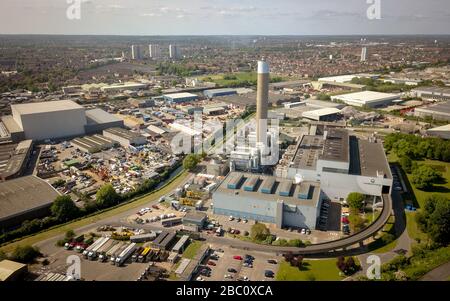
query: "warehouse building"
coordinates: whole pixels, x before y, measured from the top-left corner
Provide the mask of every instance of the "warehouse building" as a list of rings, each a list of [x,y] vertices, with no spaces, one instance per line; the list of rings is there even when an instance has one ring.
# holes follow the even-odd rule
[[[71,141],[71,145],[80,150],[87,153],[95,153],[99,152],[103,150],[109,149],[119,144],[119,143],[113,140],[101,135],[92,135],[94,136],[90,136],[79,138],[77,138]]]
[[[431,118],[435,120],[450,120],[450,101],[445,101],[447,102],[442,102],[434,104],[429,106],[417,108],[415,108],[414,113],[415,117],[426,118]]]
[[[190,93],[184,92],[180,93],[168,94],[163,95],[163,98],[169,103],[181,103],[185,102],[194,101],[198,100],[198,95]]]
[[[290,158],[283,157],[276,169],[276,175],[283,178],[294,180],[319,181],[323,192],[329,199],[339,201],[346,199],[347,195],[352,192],[357,192],[367,195],[379,197],[384,193],[391,193],[392,177],[382,144],[372,138],[368,140],[358,138],[352,135],[345,129],[331,128],[320,135],[316,133],[302,136],[296,147],[295,153]]]
[[[427,130],[427,134],[430,136],[438,137],[444,139],[450,139],[450,124],[448,124],[446,125],[433,128]]]
[[[283,179],[272,176],[254,174],[250,173],[231,172],[224,180],[213,194],[214,213],[217,214],[255,220],[274,224],[279,228],[286,227],[297,227],[315,229],[318,215],[319,217],[322,195],[319,182],[305,181],[295,184],[293,180],[287,179]]]
[[[137,83],[129,82],[131,83],[121,83],[104,86],[100,88],[101,91],[105,93],[114,93],[129,90],[135,91],[140,90],[146,89],[148,85],[147,84]]]
[[[14,143],[16,143],[20,141],[25,140],[25,134],[22,128],[16,123],[12,115],[8,115],[6,116],[2,116],[0,126],[2,130],[2,141],[6,141],[9,140],[13,142]]]
[[[176,239],[176,233],[167,231],[162,231],[152,243],[153,246],[162,250],[169,250],[173,244]]]
[[[337,119],[340,112],[340,110],[335,108],[321,108],[323,109],[319,109],[305,112],[302,113],[302,117],[305,118],[317,121],[333,121]]]
[[[177,269],[175,273],[179,276],[179,280],[182,281],[191,281],[193,276],[198,272],[198,269],[201,264],[208,254],[210,249],[209,245],[203,243],[192,260],[187,259],[183,259],[183,260],[180,265]]]
[[[444,101],[450,101],[450,88],[444,87],[420,87],[422,88],[417,88],[410,91],[416,95],[416,96],[421,98],[425,100]]]
[[[119,128],[111,128],[103,131],[103,136],[104,136],[113,140],[113,141],[117,141],[120,145],[124,147],[135,146],[143,145],[147,143],[147,138],[137,133],[129,131],[125,129]]]
[[[228,88],[225,88],[221,89],[214,89],[206,90],[203,92],[204,96],[210,99],[217,97],[224,96],[232,95],[236,95],[237,94],[237,90],[236,89]]]
[[[17,281],[22,279],[23,275],[27,273],[28,272],[28,268],[26,264],[24,264],[17,262],[5,259],[5,260],[0,261],[0,281]]]
[[[123,127],[123,121],[100,109],[86,110],[81,106],[70,100],[63,100],[59,101],[52,101],[12,105],[11,104],[12,116],[6,116],[2,117],[2,123],[11,136],[11,140],[17,142],[25,139],[42,141],[41,140],[73,137],[100,132],[104,129],[111,127]]]
[[[33,146],[32,140],[25,140],[18,143],[17,145],[13,144],[6,144],[0,145],[0,181],[5,181],[22,175],[26,168],[29,161],[30,156]]]
[[[86,134],[100,133],[104,130],[110,128],[116,127],[120,127],[120,128],[124,127],[124,121],[111,114],[108,113],[101,109],[86,110],[86,119],[87,123],[85,129]]]
[[[183,224],[186,225],[190,226],[193,225],[201,229],[203,228],[207,220],[207,214],[203,212],[193,211],[189,211],[183,218]]]
[[[219,103],[207,105],[203,107],[203,113],[207,115],[218,115],[225,114],[228,107],[228,104],[221,102],[223,103]]]
[[[12,115],[14,120],[20,128],[25,132],[25,139],[40,140],[76,136],[83,135],[85,132],[86,118],[85,109],[81,106],[70,100],[63,100],[59,101],[54,101],[11,105]]]
[[[183,235],[180,240],[176,243],[172,250],[172,252],[179,254],[183,253],[186,247],[190,240],[189,237],[189,235]]]
[[[59,194],[52,186],[45,181],[35,176],[27,176],[0,183],[0,229],[7,229],[19,225],[24,221],[47,216],[50,212],[49,209],[55,199]]]
[[[395,100],[399,99],[400,96],[397,94],[384,93],[371,91],[364,91],[360,92],[345,94],[341,95],[331,96],[331,101],[341,101],[349,105],[360,107],[368,107],[373,108],[378,107],[385,106],[391,103]]]

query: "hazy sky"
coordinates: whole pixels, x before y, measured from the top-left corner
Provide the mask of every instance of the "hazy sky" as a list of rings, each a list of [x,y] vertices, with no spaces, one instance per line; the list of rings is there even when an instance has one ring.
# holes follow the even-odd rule
[[[368,20],[366,13],[367,9],[374,0],[82,0],[80,20],[69,20],[65,14],[70,2],[79,0],[0,0],[0,34],[102,34],[125,35],[178,35],[251,34],[272,35],[283,34],[287,35],[382,34],[450,34],[450,0],[379,0],[381,4],[381,20]]]

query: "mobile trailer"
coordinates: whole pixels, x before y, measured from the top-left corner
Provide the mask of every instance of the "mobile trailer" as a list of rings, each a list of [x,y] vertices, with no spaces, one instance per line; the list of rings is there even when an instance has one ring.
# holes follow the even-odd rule
[[[137,262],[140,255],[145,249],[144,247],[139,247],[136,251],[132,256],[132,261]]]
[[[121,246],[115,253],[111,255],[110,260],[111,264],[114,265],[116,264],[116,260],[119,256],[129,245],[130,244],[126,243],[122,245]]]
[[[92,244],[82,252],[83,256],[87,257],[89,253],[90,252],[99,244],[103,241],[105,237],[101,237]]]
[[[104,237],[103,241],[100,243],[94,248],[89,252],[88,257],[88,258],[92,260],[96,258],[97,256],[97,252],[111,239],[108,237]]]
[[[118,243],[117,241],[111,239],[98,251],[99,255],[99,260],[104,261],[108,258],[107,257],[106,254],[115,247]]]
[[[151,248],[150,247],[146,247],[141,253],[138,257],[138,261],[140,262],[144,262],[147,256],[151,250]]]
[[[117,242],[117,244],[116,244],[111,248],[103,255],[102,253],[100,256],[102,261],[105,261],[117,252],[123,245],[123,243],[121,242]]]
[[[121,266],[132,254],[135,251],[136,247],[136,243],[130,243],[127,248],[116,258],[116,262],[117,266]]]

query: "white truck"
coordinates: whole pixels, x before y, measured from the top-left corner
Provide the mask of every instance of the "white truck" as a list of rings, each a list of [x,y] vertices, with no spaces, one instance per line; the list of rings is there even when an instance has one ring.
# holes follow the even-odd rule
[[[97,253],[99,249],[106,244],[110,239],[109,237],[103,237],[101,243],[97,244],[88,254],[88,259],[91,260],[95,259],[97,257]]]
[[[89,252],[91,252],[98,244],[102,243],[105,237],[103,237],[98,239],[87,248],[83,251],[82,255],[86,258],[88,257]]]
[[[110,239],[97,251],[98,256],[101,261],[103,261],[104,254],[116,244],[117,244],[117,241]],[[99,257],[102,256],[102,258]]]
[[[119,256],[129,245],[128,243],[124,243],[126,244],[122,244],[120,248],[114,253],[111,255],[110,260],[111,264],[114,265],[116,264],[116,260]]]
[[[136,243],[131,243],[126,249],[122,251],[122,252],[116,259],[116,264],[117,266],[121,266],[132,254],[135,251],[136,247]]]

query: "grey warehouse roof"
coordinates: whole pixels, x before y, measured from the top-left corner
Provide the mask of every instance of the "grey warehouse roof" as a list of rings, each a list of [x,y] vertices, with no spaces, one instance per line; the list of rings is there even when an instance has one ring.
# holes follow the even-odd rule
[[[59,194],[52,186],[40,178],[33,176],[27,176],[0,183],[0,219],[9,218],[24,212],[32,211],[32,210],[47,206],[52,203]]]
[[[19,104],[11,105],[12,109],[23,115],[27,114],[31,114],[62,111],[78,109],[83,109],[83,107],[73,101],[69,100],[61,100],[59,101],[55,101],[39,102],[33,103]]]
[[[122,121],[122,120],[111,114],[110,114],[103,110],[96,108],[98,109],[87,110],[86,113],[88,124],[91,123],[101,124],[106,123],[118,122]]]

